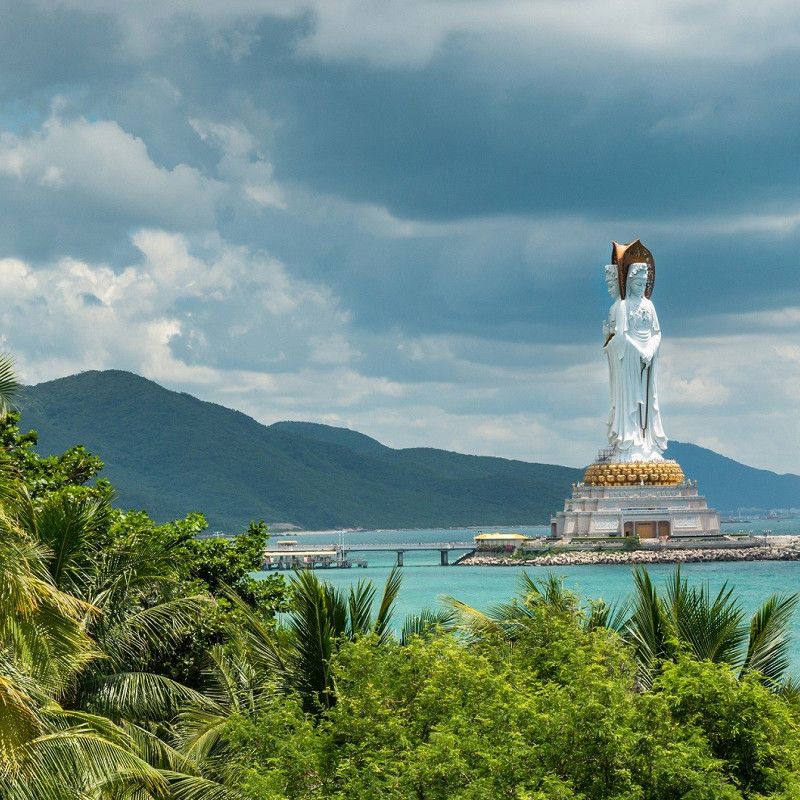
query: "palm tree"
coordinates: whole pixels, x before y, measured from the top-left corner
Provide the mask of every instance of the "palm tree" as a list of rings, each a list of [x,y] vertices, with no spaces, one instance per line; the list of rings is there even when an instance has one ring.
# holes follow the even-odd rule
[[[458,613],[455,608],[441,608],[433,609],[425,607],[417,614],[408,614],[400,631],[400,644],[405,647],[413,637],[424,638],[429,638],[439,633],[448,633],[457,629]]]
[[[177,748],[195,763],[209,769],[210,773],[224,777],[229,756],[223,733],[235,714],[250,716],[258,713],[264,699],[278,693],[298,696],[305,711],[317,717],[337,701],[330,665],[342,643],[373,635],[379,644],[392,638],[391,623],[394,605],[401,583],[401,571],[395,567],[388,577],[379,600],[373,582],[361,581],[346,592],[318,579],[312,571],[297,572],[290,583],[291,609],[284,620],[276,625],[266,623],[233,593],[227,597],[237,610],[237,628],[229,646],[213,648],[209,672],[214,681],[208,696],[182,710],[176,721]],[[372,614],[377,600],[377,612]]]
[[[109,734],[113,724],[97,716],[66,711],[57,699],[99,653],[81,623],[95,611],[90,605],[60,590],[52,581],[46,569],[47,551],[30,540],[0,504],[0,594],[3,610],[0,619],[0,798],[62,798],[92,795],[81,792],[90,784],[96,787],[127,775],[140,788],[164,795],[168,790],[168,782],[126,745],[121,729]],[[7,476],[0,472],[3,494],[11,494]]]
[[[458,627],[473,640],[498,637],[510,642],[517,641],[542,611],[557,615],[564,615],[577,621],[586,631],[601,627],[611,627],[626,617],[626,606],[617,604],[608,605],[601,601],[591,603],[588,613],[582,608],[580,597],[564,588],[562,578],[549,571],[539,582],[524,572],[520,576],[518,594],[508,602],[490,606],[485,612],[477,610],[453,597],[444,597],[445,602],[457,615],[459,620]]]
[[[680,564],[667,580],[663,595],[654,586],[646,569],[639,567],[634,569],[634,590],[629,618],[615,628],[633,646],[643,685],[649,686],[661,662],[674,660],[682,653],[687,653],[696,659],[728,664],[740,674],[754,672],[773,687],[779,687],[790,663],[789,656],[791,621],[798,603],[798,595],[771,595],[748,620],[744,611],[726,582],[714,596],[707,586],[691,586],[681,575]]]
[[[291,582],[292,609],[276,633],[269,632],[261,625],[248,625],[246,642],[256,659],[273,675],[284,690],[299,693],[306,711],[316,713],[335,704],[335,695],[330,672],[331,660],[341,643],[373,634],[381,644],[392,636],[391,622],[394,605],[401,583],[401,571],[395,567],[387,577],[376,615],[372,611],[378,593],[371,581],[360,581],[345,593],[333,585],[319,580],[313,571],[298,572]]]
[[[143,534],[139,541],[104,550],[98,542],[107,536],[109,512],[104,500],[58,493],[33,502],[11,473],[6,460],[0,459],[0,629],[0,798],[105,798],[133,792],[140,798],[230,798],[232,793],[203,777],[196,765],[155,736],[153,724],[168,721],[182,703],[197,702],[202,696],[166,678],[135,670],[135,661],[157,646],[169,646],[172,631],[206,600],[194,598],[163,599],[158,590],[172,585],[157,544]]]

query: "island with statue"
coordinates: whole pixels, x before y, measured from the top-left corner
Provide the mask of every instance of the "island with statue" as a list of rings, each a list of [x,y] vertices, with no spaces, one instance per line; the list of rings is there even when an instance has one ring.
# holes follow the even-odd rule
[[[800,536],[784,535],[757,537],[743,531],[732,535],[721,532],[719,515],[698,491],[697,481],[688,480],[677,461],[664,459],[667,442],[662,423],[658,391],[658,368],[662,334],[652,296],[655,283],[655,263],[651,252],[638,240],[626,245],[613,242],[611,263],[605,267],[605,280],[612,302],[603,325],[603,348],[608,364],[609,386],[608,443],[586,469],[583,481],[574,485],[563,509],[551,517],[549,536],[531,537],[512,532],[482,533],[474,537],[476,549],[453,562],[460,566],[521,566],[544,567],[722,561],[800,560]]]
[[[629,244],[612,243],[612,263],[605,267],[605,281],[613,302],[603,323],[604,349],[608,363],[610,401],[607,428],[608,444],[587,469],[583,481],[573,486],[572,496],[566,500],[564,509],[551,519],[551,539],[578,538],[634,537],[640,540],[671,540],[721,536],[718,512],[708,507],[706,498],[698,493],[697,483],[686,479],[678,463],[662,457],[668,443],[662,424],[658,390],[658,366],[662,335],[655,307],[651,299],[655,283],[655,264],[652,254],[638,239]]]

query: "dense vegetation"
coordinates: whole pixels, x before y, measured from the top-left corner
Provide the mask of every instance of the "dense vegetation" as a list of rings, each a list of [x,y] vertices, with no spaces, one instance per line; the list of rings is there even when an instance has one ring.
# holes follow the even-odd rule
[[[630,602],[617,607],[583,604],[554,577],[523,580],[518,597],[483,613],[450,598],[444,611],[423,611],[394,631],[392,612],[401,574],[393,571],[382,592],[364,582],[343,593],[306,571],[285,585],[279,576],[257,583],[247,575],[257,565],[267,532],[257,523],[233,541],[195,538],[205,523],[198,513],[158,526],[145,513],[114,509],[111,485],[93,481],[102,463],[80,446],[44,459],[34,453],[35,434],[20,435],[12,415],[0,429],[0,800],[274,800],[285,798],[507,799],[530,800],[788,799],[800,796],[800,688],[786,677],[788,635],[798,597],[771,597],[748,619],[729,588],[714,594],[689,584],[677,571],[660,591],[641,570]],[[13,387],[0,362],[0,401]]]

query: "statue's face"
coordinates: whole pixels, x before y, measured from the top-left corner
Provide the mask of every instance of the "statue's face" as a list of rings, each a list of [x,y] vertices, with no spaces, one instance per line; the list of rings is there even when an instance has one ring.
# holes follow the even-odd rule
[[[620,294],[619,288],[619,284],[616,267],[612,265],[605,267],[605,281],[609,294],[614,298],[619,298]]]
[[[642,297],[646,288],[647,278],[647,269],[641,269],[631,273],[628,278],[627,289],[630,294],[637,297]]]

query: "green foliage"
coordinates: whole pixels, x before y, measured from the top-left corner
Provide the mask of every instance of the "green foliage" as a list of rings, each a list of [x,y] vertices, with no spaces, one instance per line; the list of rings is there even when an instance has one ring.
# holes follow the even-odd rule
[[[725,773],[725,761],[716,756],[700,728],[672,715],[672,695],[636,693],[634,685],[635,665],[615,635],[606,631],[589,632],[567,613],[554,617],[540,606],[511,649],[502,638],[469,647],[447,634],[410,638],[405,646],[366,636],[342,646],[330,665],[338,700],[313,726],[303,714],[300,698],[285,698],[279,705],[270,697],[249,715],[239,717],[225,732],[235,768],[229,767],[247,798],[346,798],[383,797],[434,800],[494,798],[671,799],[681,796],[705,800],[733,800],[744,797]],[[788,775],[775,785],[790,786]]]
[[[749,673],[738,678],[730,666],[682,657],[675,663],[667,664],[654,683],[653,690],[661,694],[677,722],[683,726],[696,728],[707,742],[714,757],[724,762],[724,769],[746,797],[771,796],[781,792],[790,797],[800,796],[800,749],[797,744],[800,733],[800,718],[797,705],[791,705],[765,687],[755,674]]]
[[[285,580],[282,575],[272,575],[254,580],[250,573],[259,571],[264,560],[263,551],[270,536],[263,520],[257,523],[252,520],[246,532],[234,537],[195,538],[194,534],[183,539],[183,543],[186,553],[181,558],[186,565],[188,579],[200,581],[204,590],[216,595],[225,590],[232,590],[253,608],[266,617],[272,617],[276,612],[287,610],[288,594]]]
[[[789,633],[793,614],[798,602],[798,595],[784,596],[773,595],[753,614],[749,622],[731,588],[725,585],[713,596],[707,586],[690,586],[678,567],[668,580],[663,597],[653,584],[647,571],[638,567],[634,569],[635,590],[631,602],[631,614],[627,620],[619,622],[618,628],[634,648],[643,685],[648,686],[663,663],[674,661],[684,653],[689,653],[696,659],[728,664],[740,672],[756,671],[762,680],[778,686],[788,666]]]
[[[14,414],[0,422],[0,438],[4,446],[0,459],[0,671],[0,792],[1,800],[43,800],[121,798],[232,798],[232,794],[224,787],[206,779],[195,766],[154,733],[165,726],[181,704],[200,701],[202,696],[162,675],[147,672],[142,666],[175,645],[177,633],[211,605],[209,597],[189,597],[181,563],[176,558],[182,538],[197,521],[190,519],[167,528],[154,526],[144,513],[124,514],[110,508],[111,488],[105,483],[86,486],[103,464],[78,446],[61,456],[40,459],[33,450],[36,434],[20,435]],[[0,407],[10,386],[5,362],[0,358]]]
[[[10,400],[18,395],[21,387],[14,365],[13,358],[7,354],[0,354],[0,417],[4,417],[8,413]]]
[[[19,428],[20,414],[15,411],[10,411],[0,418],[0,446],[33,500],[37,501],[55,492],[66,492],[76,496],[90,496],[109,499],[113,492],[110,484],[103,480],[95,480],[103,469],[103,462],[81,446],[73,446],[62,454],[40,457],[34,449],[38,442],[38,434],[32,430],[22,434]],[[93,480],[92,486],[86,485]]]

